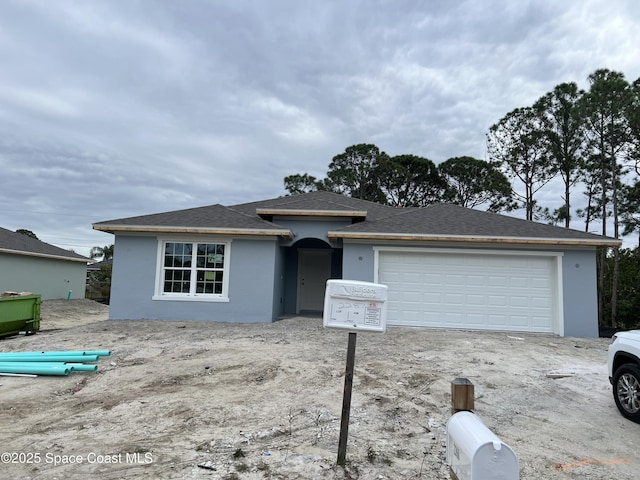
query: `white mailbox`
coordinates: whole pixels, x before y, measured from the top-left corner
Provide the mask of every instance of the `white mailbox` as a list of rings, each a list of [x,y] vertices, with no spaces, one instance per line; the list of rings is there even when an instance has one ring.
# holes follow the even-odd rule
[[[517,457],[511,448],[505,444],[492,432],[488,429],[476,415],[470,412],[464,411],[453,414],[447,423],[446,432],[446,456],[447,462],[458,480],[506,480],[519,479],[519,465]]]
[[[386,328],[386,310],[387,286],[379,284],[361,281],[335,280],[327,280],[326,286],[324,304],[323,322],[325,327],[348,329],[354,331],[365,331],[384,332]]]

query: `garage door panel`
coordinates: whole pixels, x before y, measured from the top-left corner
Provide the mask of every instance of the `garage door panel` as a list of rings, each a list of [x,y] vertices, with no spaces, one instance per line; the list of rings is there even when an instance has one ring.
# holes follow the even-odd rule
[[[433,326],[438,326],[441,324],[442,320],[441,314],[435,313],[428,313],[422,315],[422,317],[423,321]]]
[[[529,297],[525,296],[514,295],[510,297],[510,305],[513,307],[529,308]]]
[[[423,325],[444,327],[546,332],[553,332],[555,304],[555,257],[538,255],[517,254],[455,253],[380,251],[378,259],[379,271],[378,281],[388,286],[388,324],[393,325]]]
[[[514,276],[510,278],[510,287],[513,288],[528,288],[529,286],[529,278],[521,276]]]
[[[477,275],[469,274],[467,277],[467,285],[471,287],[476,286],[480,287],[484,287],[485,282],[485,278],[481,275]]]
[[[486,285],[492,287],[500,287],[505,288],[507,287],[509,282],[508,281],[507,277],[503,276],[500,276],[492,275],[487,277],[487,280]]]
[[[532,316],[532,325],[537,328],[538,328],[542,329],[539,331],[545,331],[544,329],[546,328],[547,324],[547,318],[544,316],[534,316],[536,315]]]
[[[448,285],[456,286],[460,286],[465,285],[465,281],[466,279],[464,275],[451,273],[445,276],[445,283]]]
[[[531,279],[531,288],[536,288],[545,290],[550,288],[551,287],[549,279],[539,278],[536,277]]]
[[[435,304],[439,304],[443,303],[443,297],[439,293],[431,292],[425,292],[423,295],[424,303],[431,304],[431,303]]]
[[[502,308],[506,307],[508,305],[509,301],[508,297],[503,295],[495,296],[497,295],[489,295],[488,298],[488,306],[495,309]]]
[[[424,296],[425,292],[412,288],[414,289],[408,289],[402,292],[399,292],[398,297],[406,301],[409,300],[414,299],[417,301],[424,301]],[[388,294],[389,298],[393,298],[392,295]]]
[[[468,295],[467,296],[467,305],[471,307],[484,307],[486,304],[486,297],[482,295],[478,294],[470,294]]]
[[[505,315],[494,314],[486,316],[488,319],[487,326],[496,329],[508,329],[509,323],[509,318]]]
[[[464,313],[447,312],[446,317],[446,321],[451,324],[456,325],[463,325],[464,323]]]
[[[439,274],[431,273],[422,273],[419,278],[420,278],[423,284],[430,285],[437,285],[443,282],[443,275]]]
[[[467,316],[466,323],[471,326],[481,326],[485,324],[486,322],[486,315],[470,314],[468,315]]]
[[[527,315],[511,315],[510,317],[510,321],[511,325],[515,327],[519,327],[524,329],[528,327],[529,321],[529,316]]]
[[[448,305],[453,308],[457,306],[464,306],[465,304],[465,299],[466,301],[465,295],[461,293],[455,294],[449,293],[444,296],[444,302]]]
[[[539,309],[546,310],[550,308],[551,308],[551,299],[547,297],[537,297],[537,296],[531,298],[531,308],[535,309]]]

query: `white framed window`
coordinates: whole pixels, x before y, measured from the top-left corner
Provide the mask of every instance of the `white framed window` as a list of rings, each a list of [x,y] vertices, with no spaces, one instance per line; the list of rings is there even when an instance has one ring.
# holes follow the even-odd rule
[[[228,301],[228,288],[230,241],[210,240],[200,241],[168,240],[160,240],[157,274],[156,291],[153,299],[193,300]]]

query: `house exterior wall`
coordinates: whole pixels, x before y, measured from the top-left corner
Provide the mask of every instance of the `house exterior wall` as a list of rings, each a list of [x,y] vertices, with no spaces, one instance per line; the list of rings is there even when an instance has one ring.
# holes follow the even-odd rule
[[[564,336],[597,338],[599,334],[598,322],[596,250],[570,250],[564,252],[562,263],[562,271],[564,307]]]
[[[127,236],[117,235],[115,241],[110,308],[110,319],[150,319],[167,320],[171,319],[232,322],[270,322],[274,320],[274,313],[279,311],[279,307],[274,304],[278,288],[276,284],[278,249],[276,240],[249,239],[237,238],[231,240],[230,256],[228,301],[166,300],[154,300],[156,272],[158,261],[158,239],[154,236]]]
[[[290,314],[295,314],[296,310],[297,290],[297,286],[298,258],[297,249],[291,248],[285,248],[284,281],[284,308],[283,313]]]
[[[373,245],[358,243],[351,243],[345,242],[343,245],[343,267],[342,278],[346,280],[352,280],[373,282],[374,278],[374,252]]]
[[[274,275],[273,308],[272,317],[274,321],[284,313],[285,301],[285,264],[286,256],[285,249],[281,247],[277,247],[275,250],[274,269]]]
[[[288,226],[297,236],[292,240],[279,241],[274,238],[234,238],[231,243],[229,277],[229,302],[158,300],[153,300],[158,260],[158,239],[154,236],[116,236],[110,311],[111,319],[185,319],[236,322],[272,322],[284,313],[290,313],[295,306],[295,298],[297,271],[295,267],[297,255],[295,242],[304,238],[326,238],[326,231],[335,226],[335,222],[300,222],[290,221]],[[564,249],[555,248],[546,251],[561,252],[559,275],[562,283],[556,288],[562,296],[563,334],[567,336],[598,337],[597,307],[596,264],[595,249]],[[342,279],[351,280],[374,281],[375,255],[374,246],[387,246],[426,247],[426,245],[407,242],[370,243],[347,240],[342,244],[333,241],[334,248],[343,247]],[[546,250],[541,248],[521,248],[522,252]],[[474,248],[486,250],[491,247],[478,245]],[[442,248],[452,249],[451,244],[441,244]],[[475,247],[465,246],[466,251]]]
[[[41,300],[54,299],[67,299],[71,290],[71,298],[78,299],[84,298],[85,292],[87,267],[85,263],[79,262],[60,260],[32,256],[0,253],[0,292],[9,291],[27,291],[41,295]]]
[[[560,294],[562,295],[563,329],[563,335],[581,337],[597,338],[599,334],[597,312],[596,255],[595,248],[584,250],[554,248],[553,252],[562,252]],[[374,245],[370,244],[353,242],[345,242],[343,246],[344,259],[343,270],[343,278],[347,280],[374,281],[375,275],[374,269],[375,265]],[[405,247],[418,247],[422,245],[405,243]],[[402,246],[397,243],[386,243],[385,245]],[[451,244],[441,246],[451,249]],[[486,245],[478,248],[487,249]],[[538,253],[543,249],[535,249]],[[465,249],[471,248],[465,245]]]

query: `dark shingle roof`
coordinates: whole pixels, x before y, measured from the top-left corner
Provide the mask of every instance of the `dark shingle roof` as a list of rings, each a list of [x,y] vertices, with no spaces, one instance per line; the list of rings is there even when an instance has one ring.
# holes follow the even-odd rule
[[[395,215],[351,225],[332,232],[334,237],[357,238],[389,237],[394,239],[399,236],[412,237],[420,237],[426,240],[436,237],[451,239],[462,237],[493,241],[500,240],[548,240],[570,242],[614,245],[621,243],[614,239],[576,230],[528,221],[504,215],[471,209],[449,204],[436,204],[421,208],[396,211]]]
[[[282,228],[270,222],[265,221],[256,215],[248,215],[224,206],[218,204],[214,205],[168,212],[104,221],[93,224],[94,229],[110,232],[119,231],[169,231],[184,232],[188,231],[199,232],[231,232],[240,230],[269,232],[275,235],[281,234]]]
[[[92,261],[90,259],[71,251],[60,248],[19,233],[14,232],[0,227],[0,253],[8,253],[51,258],[57,258],[63,260],[86,262]]]
[[[270,221],[274,216],[287,214],[304,215],[325,214],[329,215],[352,216],[359,221],[329,233],[334,238],[389,239],[424,240],[501,242],[510,243],[555,243],[593,245],[620,245],[620,241],[610,238],[574,230],[537,223],[502,215],[446,204],[437,204],[422,208],[396,208],[328,192],[318,191],[304,194],[276,198],[230,206],[215,205],[100,222],[94,224],[94,229],[115,233],[119,231],[250,234],[290,236],[290,230]],[[258,214],[263,213],[264,219]]]
[[[249,215],[254,215],[256,210],[267,209],[279,210],[306,211],[322,211],[343,212],[345,213],[367,211],[367,219],[375,219],[385,217],[392,214],[397,211],[394,207],[384,205],[369,201],[357,199],[334,193],[323,191],[315,191],[307,193],[276,198],[266,200],[229,206],[233,209]]]

